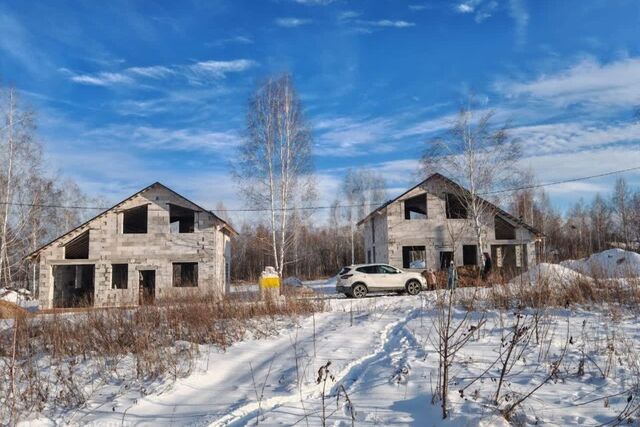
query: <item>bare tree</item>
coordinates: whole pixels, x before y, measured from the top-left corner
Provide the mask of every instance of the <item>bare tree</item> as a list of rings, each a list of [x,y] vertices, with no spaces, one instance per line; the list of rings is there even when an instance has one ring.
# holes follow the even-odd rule
[[[231,223],[229,212],[225,205],[222,201],[218,201],[216,204],[214,211],[217,216],[222,219],[227,223]]]
[[[609,230],[611,229],[610,208],[607,204],[602,196],[598,193],[593,200],[590,209],[591,223],[593,238],[592,237],[594,251],[600,251],[604,249]]]
[[[497,128],[491,123],[495,113],[473,110],[471,100],[468,105],[462,108],[446,134],[429,142],[421,160],[423,172],[427,175],[437,172],[441,173],[454,181],[462,187],[451,185],[449,191],[465,208],[467,218],[471,221],[478,247],[478,259],[480,266],[482,261],[482,253],[485,249],[485,240],[482,224],[493,208],[482,197],[491,196],[492,202],[499,203],[498,191],[503,190],[515,185],[519,182],[520,171],[518,165],[522,151],[519,141],[509,136],[506,125]]]
[[[622,238],[626,246],[627,250],[629,246],[629,220],[630,214],[629,210],[631,203],[632,195],[630,190],[624,177],[619,177],[616,181],[612,198],[612,207],[614,212],[617,216],[619,222],[620,232]]]
[[[30,171],[35,168],[39,161],[40,147],[34,140],[33,135],[35,127],[33,113],[19,103],[15,88],[0,89],[0,193],[2,204],[0,208],[0,270],[1,280],[8,286],[12,281],[12,268],[15,261],[11,259],[11,247],[18,243],[21,230],[25,225],[24,220],[24,215],[14,212],[13,208],[21,191],[27,183],[25,177],[30,176]]]
[[[273,255],[274,266],[281,276],[286,264],[286,254],[295,232],[291,233],[289,220],[293,209],[315,199],[315,186],[312,174],[312,140],[310,130],[304,118],[301,104],[289,75],[279,77],[267,79],[256,91],[250,99],[247,116],[247,124],[248,136],[240,147],[234,171],[234,175],[245,198],[252,207],[265,208],[268,212],[268,221],[271,235],[270,248]]]
[[[357,221],[363,218],[367,212],[371,211],[384,202],[387,198],[386,183],[383,177],[378,173],[368,170],[357,170],[349,169],[345,175],[341,191],[344,202],[344,214],[349,224],[351,237],[351,263],[354,264],[356,259],[355,236],[357,231],[356,226]]]

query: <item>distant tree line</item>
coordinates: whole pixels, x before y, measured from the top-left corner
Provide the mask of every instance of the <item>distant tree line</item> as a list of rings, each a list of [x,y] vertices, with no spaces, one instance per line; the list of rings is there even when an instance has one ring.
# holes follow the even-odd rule
[[[596,194],[590,202],[582,199],[575,203],[563,214],[551,204],[548,194],[543,191],[524,191],[514,195],[510,211],[542,231],[546,236],[543,258],[549,261],[582,258],[596,252],[615,247],[640,252],[640,189],[630,189],[625,177],[618,177],[610,194]]]

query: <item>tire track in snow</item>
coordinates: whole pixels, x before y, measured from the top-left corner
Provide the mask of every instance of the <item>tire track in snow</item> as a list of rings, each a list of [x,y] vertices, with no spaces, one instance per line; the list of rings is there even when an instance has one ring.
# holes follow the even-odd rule
[[[408,322],[416,318],[422,310],[417,308],[412,310],[403,318],[387,325],[381,334],[380,341],[375,351],[351,362],[335,375],[335,382],[330,391],[331,396],[335,394],[340,384],[352,380],[351,384],[370,366],[389,356],[390,352],[401,344],[401,340],[408,332],[402,332]],[[210,423],[211,427],[245,425],[250,420],[255,418],[259,411],[267,412],[284,405],[300,402],[300,392],[296,392],[285,396],[276,396],[263,400],[260,406],[257,401],[249,403],[237,408],[227,415]],[[302,399],[320,398],[323,385],[311,383],[302,388]]]

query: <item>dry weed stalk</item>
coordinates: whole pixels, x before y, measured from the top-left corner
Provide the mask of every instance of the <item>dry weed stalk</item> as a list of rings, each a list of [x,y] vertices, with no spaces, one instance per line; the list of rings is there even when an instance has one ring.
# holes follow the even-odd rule
[[[454,319],[455,304],[454,291],[441,291],[436,302],[437,312],[435,323],[436,338],[429,341],[439,357],[439,361],[437,389],[437,394],[432,397],[432,404],[440,398],[443,419],[448,418],[449,408],[448,396],[450,377],[450,371],[456,356],[473,336],[473,332],[481,327],[484,323],[484,313],[475,325],[471,323],[471,317],[473,304],[470,304],[464,312],[462,319],[458,320]]]
[[[280,301],[259,301],[231,296],[208,295],[198,298],[197,302],[190,298],[162,301],[153,306],[143,306],[133,309],[98,309],[72,313],[58,313],[16,320],[13,328],[0,330],[0,377],[10,380],[0,384],[0,421],[15,423],[25,414],[55,406],[71,408],[84,404],[89,392],[84,388],[98,378],[106,381],[125,381],[143,387],[145,383],[164,376],[174,380],[190,373],[199,354],[201,345],[215,345],[223,350],[249,333],[257,337],[278,333],[277,319],[290,321],[301,315],[309,314],[322,309],[322,302],[290,296]],[[59,379],[55,387],[49,386],[49,375]]]

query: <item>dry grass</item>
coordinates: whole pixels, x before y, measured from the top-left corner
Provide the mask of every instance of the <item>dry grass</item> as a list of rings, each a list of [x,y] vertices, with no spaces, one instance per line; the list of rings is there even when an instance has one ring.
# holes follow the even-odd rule
[[[7,301],[0,300],[0,319],[8,319],[18,317],[24,317],[29,316],[29,312],[23,308],[17,305]]]
[[[258,301],[240,296],[221,298],[215,294],[196,299],[165,301],[160,305],[144,306],[133,309],[105,309],[63,314],[55,313],[43,316],[19,317],[14,320],[13,327],[0,331],[0,423],[14,424],[24,414],[42,411],[50,405],[59,409],[79,407],[87,400],[86,378],[96,378],[147,383],[164,376],[174,380],[191,372],[201,345],[214,345],[223,350],[249,334],[258,337],[276,334],[283,321],[295,322],[297,317],[324,309],[321,302],[290,296],[285,298]],[[80,361],[84,371],[79,373]]]
[[[481,299],[489,303],[490,307],[501,309],[511,309],[515,307],[529,307],[533,308],[601,305],[605,304],[633,309],[637,309],[640,299],[640,279],[596,279],[584,276],[574,278],[570,280],[559,280],[555,277],[548,277],[542,276],[536,283],[522,282],[500,283],[487,287],[480,292]]]

